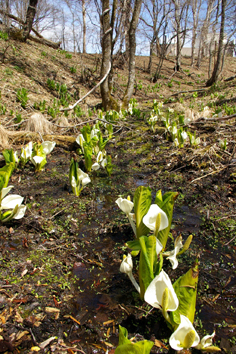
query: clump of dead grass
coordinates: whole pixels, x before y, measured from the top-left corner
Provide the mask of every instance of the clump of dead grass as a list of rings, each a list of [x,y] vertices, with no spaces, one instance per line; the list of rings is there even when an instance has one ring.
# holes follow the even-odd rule
[[[63,115],[57,119],[55,123],[60,126],[63,127],[69,127],[70,125],[67,118]]]
[[[27,121],[26,125],[25,130],[42,134],[42,135],[47,134],[52,134],[52,129],[53,127],[51,123],[40,113],[34,113]]]
[[[9,148],[9,134],[7,130],[1,125],[0,126],[0,146],[2,149]]]

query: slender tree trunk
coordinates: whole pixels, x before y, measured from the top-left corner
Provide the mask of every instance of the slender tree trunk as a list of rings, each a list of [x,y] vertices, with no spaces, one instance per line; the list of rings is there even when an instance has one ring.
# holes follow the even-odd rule
[[[132,18],[129,30],[129,46],[130,44],[129,53],[129,75],[128,80],[127,89],[124,96],[123,102],[123,106],[126,107],[131,98],[132,94],[133,94],[135,78],[135,63],[136,41],[136,31],[138,23],[140,12],[141,10],[142,0],[135,0],[134,9]]]
[[[83,53],[86,53],[86,13],[85,0],[82,0],[82,8],[83,24]]]
[[[102,5],[102,19],[101,17],[102,24],[102,28],[103,32],[102,37],[102,57],[101,74],[101,78],[105,76],[108,70],[111,65],[111,53],[112,49],[111,34],[112,29],[110,25],[110,13],[109,0],[103,0]],[[101,84],[101,88],[102,104],[104,109],[107,110],[113,108],[117,110],[117,104],[113,98],[111,96],[108,77],[107,77],[105,81]]]
[[[27,11],[25,25],[24,23],[23,30],[23,39],[25,42],[28,38],[31,31],[34,19],[36,12],[36,8],[38,1],[39,0],[30,0],[29,3]]]
[[[149,74],[151,74],[152,66],[152,60],[154,48],[155,37],[154,36],[150,43],[150,54],[149,58],[148,69],[147,69]]]
[[[221,24],[219,41],[219,45],[218,50],[216,63],[215,63],[212,75],[210,79],[206,82],[206,86],[208,87],[214,85],[212,84],[216,83],[218,79],[221,72],[222,66],[223,53],[224,45],[224,36],[225,16],[225,12],[226,4],[227,0],[222,0],[221,9]]]

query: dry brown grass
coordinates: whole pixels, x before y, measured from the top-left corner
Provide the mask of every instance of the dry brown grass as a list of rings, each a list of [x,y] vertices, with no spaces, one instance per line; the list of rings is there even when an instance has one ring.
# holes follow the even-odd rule
[[[40,113],[34,113],[27,121],[25,129],[27,131],[36,132],[42,134],[42,135],[47,134],[52,134],[53,127],[51,123]]]

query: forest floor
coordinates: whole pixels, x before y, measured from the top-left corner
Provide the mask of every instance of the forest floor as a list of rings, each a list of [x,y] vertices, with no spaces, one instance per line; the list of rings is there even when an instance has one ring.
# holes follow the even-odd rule
[[[154,196],[160,188],[163,192],[175,191],[179,193],[175,205],[171,231],[174,238],[181,233],[184,240],[192,233],[193,240],[189,250],[180,258],[177,270],[173,270],[166,264],[168,273],[173,280],[188,270],[199,256],[200,266],[196,314],[194,324],[201,337],[216,330],[215,343],[226,353],[236,353],[236,223],[235,219],[236,167],[236,119],[221,120],[220,111],[223,116],[236,114],[236,79],[224,81],[228,77],[236,75],[236,58],[227,58],[220,82],[212,88],[205,87],[208,69],[207,58],[199,69],[190,66],[189,58],[183,58],[181,72],[173,72],[174,63],[172,59],[165,60],[160,79],[154,84],[146,70],[148,63],[148,57],[136,57],[136,86],[135,95],[141,114],[115,121],[114,136],[105,147],[115,167],[110,178],[101,170],[91,175],[91,183],[85,187],[79,197],[73,196],[69,182],[69,169],[71,156],[79,149],[75,141],[82,123],[96,119],[101,101],[99,89],[85,100],[77,111],[66,116],[58,112],[56,102],[59,94],[54,85],[66,85],[66,91],[72,98],[72,103],[87,92],[98,82],[101,60],[99,56],[86,54],[82,55],[58,51],[30,42],[26,44],[1,39],[0,44],[0,74],[1,86],[0,111],[1,127],[5,129],[0,141],[2,148],[11,147],[19,152],[30,140],[39,141],[49,135],[56,137],[57,145],[47,159],[47,163],[43,172],[35,173],[32,165],[28,164],[23,168],[17,167],[8,185],[14,185],[14,192],[23,196],[27,210],[24,218],[0,225],[0,352],[29,353],[105,353],[107,349],[112,354],[118,343],[118,325],[127,328],[130,337],[150,339],[155,343],[151,353],[166,353],[170,351],[168,340],[170,332],[157,308],[150,312],[150,306],[140,300],[126,275],[119,272],[122,256],[127,253],[126,242],[132,238],[132,230],[127,220],[114,201],[120,196],[133,198],[137,186],[150,186]],[[183,115],[188,120],[187,129],[201,139],[199,146],[192,146],[188,143],[181,148],[175,146],[164,126],[159,122],[154,133],[148,122],[154,99],[164,102],[163,110],[174,109],[176,117]],[[125,89],[127,74],[127,65],[117,61],[113,91],[115,96],[121,96]],[[50,123],[34,127],[31,117],[34,112],[40,112]],[[159,59],[154,58],[153,71]]]

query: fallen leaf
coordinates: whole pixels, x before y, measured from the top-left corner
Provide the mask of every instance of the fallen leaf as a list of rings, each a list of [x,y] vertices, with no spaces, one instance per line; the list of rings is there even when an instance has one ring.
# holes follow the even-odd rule
[[[168,349],[162,342],[156,339],[155,338],[154,345],[159,348],[163,348]]]
[[[74,317],[70,315],[65,315],[64,318],[69,318],[76,322],[76,323],[80,325],[81,323],[76,319]]]
[[[31,351],[36,351],[37,352],[41,350],[38,346],[34,346],[36,347],[31,347]]]
[[[45,307],[45,312],[48,313],[56,313],[60,312],[60,309],[49,307]]]
[[[21,323],[23,323],[23,319],[19,313],[20,312],[16,311],[15,318],[16,322]]]
[[[29,332],[27,331],[21,331],[23,332],[19,332],[16,337],[17,342],[19,340],[25,335],[29,334]]]
[[[55,339],[57,339],[57,337],[53,336],[55,337],[51,337],[46,340],[38,345],[41,347],[39,348],[43,349],[47,346]]]
[[[113,347],[115,346],[113,345],[112,344],[108,342],[104,342],[105,345],[112,348]]]
[[[27,269],[26,269],[22,271],[21,276],[21,277],[25,277],[23,276],[26,275],[28,271]]]

